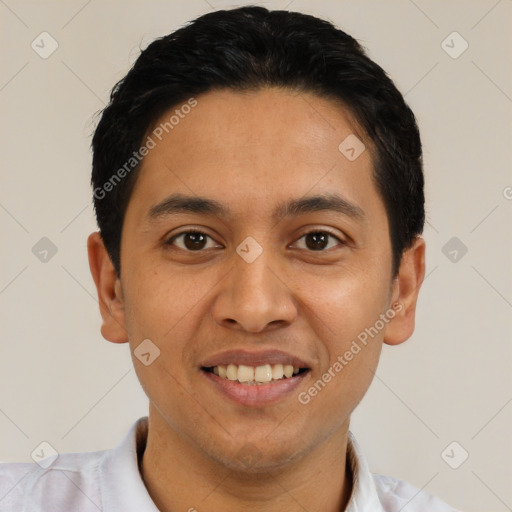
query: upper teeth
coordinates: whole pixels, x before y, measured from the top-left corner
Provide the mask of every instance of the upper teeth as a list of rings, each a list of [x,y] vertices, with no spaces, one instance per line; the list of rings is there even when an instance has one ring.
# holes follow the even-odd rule
[[[218,376],[242,383],[266,383],[272,380],[278,380],[284,377],[289,378],[298,373],[300,368],[290,365],[277,364],[273,365],[268,364],[256,367],[241,365],[230,364],[228,365],[221,365],[213,367],[213,373]]]

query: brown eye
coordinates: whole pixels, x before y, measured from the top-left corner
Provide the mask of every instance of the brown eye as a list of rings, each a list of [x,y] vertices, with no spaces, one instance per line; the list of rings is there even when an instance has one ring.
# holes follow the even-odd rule
[[[304,234],[299,240],[305,239],[305,248],[311,251],[321,252],[325,252],[325,249],[334,247],[337,245],[344,245],[343,241],[333,234],[327,231],[316,230],[318,231],[311,231]],[[337,241],[339,243],[329,246],[328,248],[330,239]]]
[[[208,239],[214,240],[210,236],[204,233],[197,231],[186,231],[175,235],[169,239],[166,243],[166,245],[177,245],[181,249],[192,252],[198,252],[205,248]],[[173,243],[177,240],[181,240],[180,244]]]
[[[323,250],[328,244],[328,240],[329,236],[325,233],[320,232],[316,233],[308,233],[305,237],[307,247],[312,250]]]

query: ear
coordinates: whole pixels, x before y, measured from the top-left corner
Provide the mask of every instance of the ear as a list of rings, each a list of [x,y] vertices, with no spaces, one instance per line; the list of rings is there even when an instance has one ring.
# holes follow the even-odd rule
[[[102,319],[101,333],[105,339],[114,343],[123,343],[128,341],[128,337],[125,325],[125,318],[124,305],[120,280],[117,275],[99,232],[95,232],[89,235],[87,244],[90,270],[96,286]]]
[[[395,312],[395,316],[387,325],[383,342],[389,345],[397,345],[407,340],[413,334],[415,325],[415,314],[418,295],[425,273],[425,242],[423,238],[417,237],[412,247],[404,252],[401,262],[398,274],[393,285],[392,296],[392,308]]]

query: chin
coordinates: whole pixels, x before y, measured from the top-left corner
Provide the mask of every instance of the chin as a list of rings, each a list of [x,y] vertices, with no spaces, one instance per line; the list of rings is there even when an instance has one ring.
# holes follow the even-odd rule
[[[210,457],[218,463],[239,474],[245,474],[250,475],[270,473],[279,471],[299,459],[303,456],[303,447],[284,446],[281,442],[279,447],[271,445],[268,441],[252,442],[249,439],[246,443],[238,443],[235,447],[231,441],[229,448],[219,453],[217,444],[213,451],[210,444],[208,451]]]

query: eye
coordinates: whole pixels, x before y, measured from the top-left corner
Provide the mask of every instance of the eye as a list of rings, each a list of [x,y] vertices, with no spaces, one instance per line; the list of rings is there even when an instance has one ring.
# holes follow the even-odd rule
[[[312,230],[305,233],[300,237],[298,241],[305,239],[305,248],[311,251],[320,252],[325,252],[326,248],[328,249],[333,247],[329,247],[329,238],[337,241],[342,247],[346,243],[338,237],[328,231],[322,230]],[[334,244],[335,247],[338,244]]]
[[[214,240],[210,236],[202,232],[195,230],[187,230],[172,236],[169,240],[164,243],[167,245],[177,245],[181,249],[191,252],[200,252],[201,250],[210,247],[206,247],[207,239]],[[174,241],[181,239],[181,244],[175,244]]]
[[[204,249],[219,247],[215,244],[209,247],[207,245],[209,239],[214,242],[213,238],[203,232],[196,230],[189,230],[173,235],[165,244],[169,246],[177,245],[178,248],[190,252],[200,252]],[[296,243],[304,238],[306,247],[300,247],[316,252],[323,252],[337,245],[345,245],[345,242],[335,235],[325,230],[312,230],[303,234]],[[329,247],[329,239],[339,242],[335,243]],[[180,240],[179,244],[174,243],[178,240]]]

